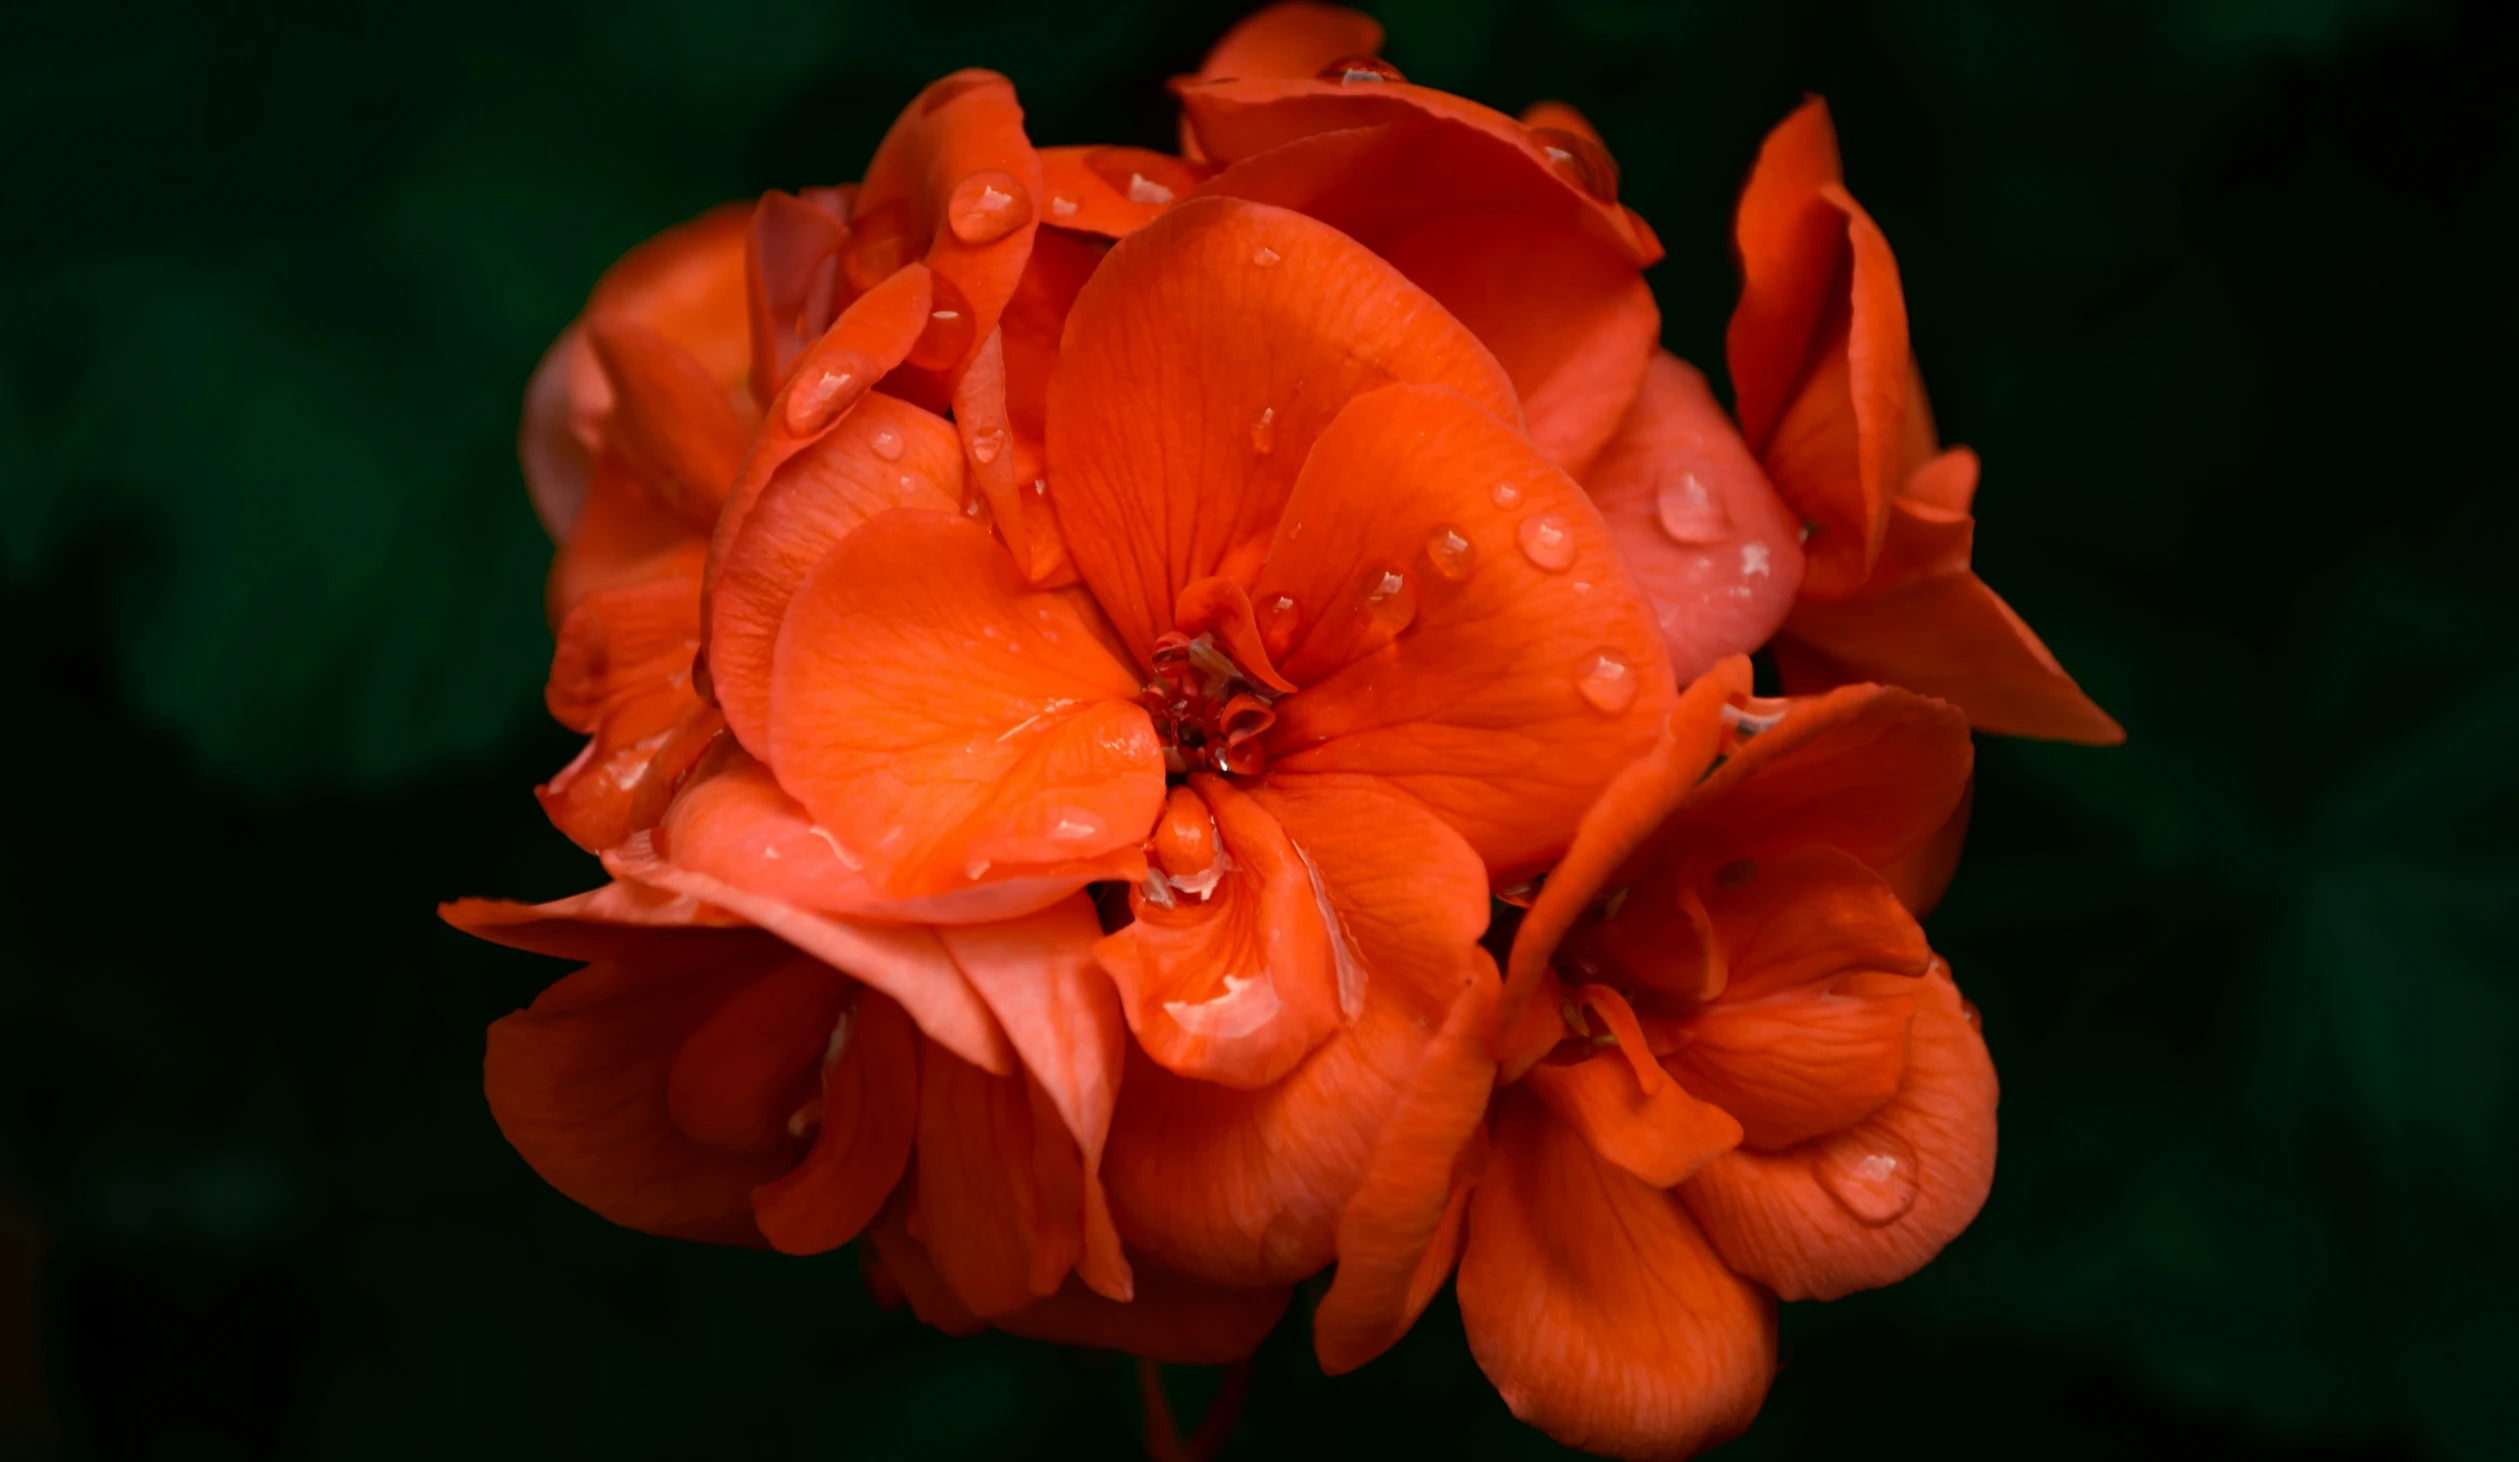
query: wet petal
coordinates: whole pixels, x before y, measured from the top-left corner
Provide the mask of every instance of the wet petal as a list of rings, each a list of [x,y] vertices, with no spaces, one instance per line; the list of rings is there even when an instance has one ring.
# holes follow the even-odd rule
[[[1322,435],[1294,491],[1251,597],[1264,607],[1288,599],[1298,624],[1278,667],[1304,689],[1280,702],[1267,741],[1272,778],[1319,772],[1369,772],[1416,796],[1469,839],[1501,882],[1537,869],[1562,852],[1578,818],[1614,772],[1651,744],[1673,701],[1658,628],[1587,498],[1520,433],[1441,386],[1395,386],[1356,399]]]
[[[757,755],[766,754],[772,665],[780,627],[798,588],[830,549],[868,519],[898,507],[957,513],[963,504],[963,454],[952,425],[915,406],[878,393],[868,397],[836,426],[790,458],[760,487],[721,561],[710,598],[708,664],[715,695],[737,737]]]
[[[1145,711],[1129,703],[1139,688],[1067,598],[1026,589],[1012,561],[987,531],[962,516],[896,510],[860,526],[824,558],[792,600],[779,640],[770,708],[770,763],[778,779],[857,860],[878,890],[902,898],[947,892],[989,879],[1032,877],[1133,847],[1146,836],[1164,792],[1161,751]]]
[[[1728,655],[1749,653],[1767,644],[1790,610],[1804,570],[1799,520],[1787,509],[1695,369],[1666,352],[1658,354],[1626,420],[1582,480],[1609,525],[1624,558],[1654,606],[1676,676],[1685,684]]]
[[[1788,1299],[1826,1299],[1895,1282],[1923,1266],[1974,1219],[1990,1189],[1995,1157],[1996,1076],[1975,1021],[1944,969],[1919,980],[1908,1062],[1897,1096],[1871,1118],[1847,1130],[1774,1154],[1744,1149],[1715,1162],[1679,1191],[1727,1263]]]
[[[1257,10],[1232,26],[1208,53],[1197,74],[1200,80],[1247,78],[1311,78],[1330,62],[1352,56],[1377,55],[1385,38],[1383,26],[1372,17],[1352,8],[1300,0],[1287,0]]]
[[[1218,198],[1183,204],[1116,246],[1077,299],[1049,396],[1050,497],[1079,570],[1126,642],[1143,658],[1165,630],[1182,588],[1214,573],[1245,579],[1254,570],[1315,439],[1351,398],[1396,380],[1449,384],[1508,420],[1519,421],[1511,386],[1486,350],[1428,296],[1353,240],[1299,214]]]

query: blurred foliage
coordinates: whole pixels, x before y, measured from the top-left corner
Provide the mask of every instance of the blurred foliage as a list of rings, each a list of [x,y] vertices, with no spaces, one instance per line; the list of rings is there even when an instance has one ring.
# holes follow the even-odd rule
[[[0,86],[13,226],[0,239],[0,565],[17,665],[0,1038],[0,1284],[41,1257],[48,1421],[0,1374],[0,1445],[99,1457],[712,1455],[797,1446],[866,1457],[1114,1456],[1134,1445],[1129,1367],[1000,1337],[955,1343],[872,1307],[846,1254],[808,1263],[678,1246],[611,1229],[544,1189],[502,1145],[477,1093],[481,1028],[558,972],[437,928],[427,904],[463,892],[558,895],[594,878],[524,794],[571,749],[540,717],[542,542],[511,464],[521,383],[608,259],[718,199],[850,176],[919,83],[964,63],[1011,73],[1041,142],[1166,139],[1165,75],[1189,68],[1232,10],[1179,4],[880,6],[821,0],[545,5],[39,8],[13,16]],[[1713,365],[1731,298],[1727,211],[1761,134],[1808,89],[1836,107],[1853,184],[1896,244],[1943,433],[1985,455],[1980,566],[2132,732],[2117,752],[1988,743],[1968,865],[1932,930],[1979,1004],[2006,1083],[2004,1162],[1983,1220],[1923,1276],[1889,1292],[1786,1311],[1786,1363],[1759,1429],[1727,1455],[2106,1455],[2184,1444],[2236,1455],[2495,1457],[2517,1436],[2519,861],[2519,604],[2506,561],[2519,514],[2507,404],[2519,301],[2502,220],[2519,181],[2518,48],[2507,8],[2400,0],[1885,0],[1871,5],[1405,0],[1384,7],[1399,66],[1508,108],[1559,95],[1595,116],[1673,257],[1654,274],[1673,348]],[[1443,1303],[1398,1351],[1351,1379],[1320,1378],[1298,1319],[1271,1341],[1233,1456],[1554,1455],[1494,1400]]]

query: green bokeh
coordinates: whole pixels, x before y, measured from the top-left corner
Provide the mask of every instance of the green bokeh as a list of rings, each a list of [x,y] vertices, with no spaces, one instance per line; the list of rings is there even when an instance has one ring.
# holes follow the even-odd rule
[[[0,1006],[0,1305],[38,1230],[45,1412],[0,1372],[0,1456],[1120,1456],[1136,1445],[1128,1366],[1001,1337],[952,1342],[872,1306],[847,1255],[805,1262],[679,1246],[612,1229],[542,1187],[498,1139],[477,1090],[482,1028],[558,972],[437,927],[429,904],[463,892],[555,896],[595,877],[524,793],[573,749],[540,715],[542,541],[512,466],[522,381],[604,264],[644,235],[726,197],[850,176],[918,84],[965,63],[1013,75],[1039,142],[1165,140],[1164,76],[1189,68],[1232,10],[1179,4],[879,6],[836,1],[267,8],[251,17],[148,4],[13,12],[0,62],[0,574],[11,635]],[[2519,616],[2510,200],[2519,194],[2519,40],[2506,7],[2395,0],[1887,0],[1869,5],[1412,0],[1383,7],[1402,69],[1508,108],[1559,95],[1596,118],[1672,257],[1653,273],[1673,348],[1713,366],[1733,287],[1724,226],[1758,137],[1807,90],[1831,99],[1854,186],[1895,243],[1942,432],[1984,454],[1979,565],[2132,734],[2116,752],[1987,743],[1969,862],[1931,931],[1979,1005],[2004,1078],[2002,1167],[1983,1219],[1922,1276],[1889,1292],[1785,1312],[1786,1363],[1757,1431],[1726,1455],[2115,1456],[2180,1444],[2251,1455],[2500,1457],[2519,1434],[2519,1164]],[[1296,1320],[1270,1342],[1234,1457],[1549,1456],[1477,1376],[1447,1302],[1396,1352],[1350,1379],[1322,1380]]]

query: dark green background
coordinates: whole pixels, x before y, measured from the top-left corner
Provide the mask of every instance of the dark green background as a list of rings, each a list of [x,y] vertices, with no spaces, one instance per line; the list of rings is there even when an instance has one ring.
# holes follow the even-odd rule
[[[644,235],[726,197],[850,177],[919,83],[966,63],[1014,76],[1040,142],[1165,140],[1164,76],[1188,69],[1231,12],[1183,5],[737,3],[272,5],[250,20],[144,3],[13,10],[0,67],[0,574],[8,600],[0,960],[0,1258],[21,1275],[40,1235],[40,1406],[19,1366],[0,1376],[0,1449],[79,1456],[1117,1456],[1136,1445],[1126,1364],[998,1337],[955,1343],[872,1306],[847,1255],[806,1262],[680,1246],[612,1229],[544,1188],[500,1141],[478,1093],[482,1028],[561,971],[436,926],[431,903],[466,892],[550,897],[594,879],[526,794],[574,748],[540,713],[542,540],[511,456],[521,384],[604,264]],[[1894,1291],[1785,1311],[1785,1364],[1757,1432],[1727,1455],[2111,1456],[2186,1443],[2233,1455],[2493,1457],[2519,1432],[2513,1325],[2519,1026],[2513,440],[2515,42],[2506,8],[2374,0],[1469,5],[1384,6],[1403,69],[1506,107],[1565,96],[1596,118],[1672,257],[1654,273],[1673,347],[1713,366],[1732,290],[1726,215],[1760,135],[1810,89],[1836,106],[1853,184],[1894,241],[1944,434],[1984,453],[1979,565],[2131,731],[2119,751],[1986,744],[1971,856],[1932,932],[1978,1003],[2005,1082],[2001,1175],[1982,1220],[1929,1271]],[[1399,1350],[1352,1379],[1324,1382],[1295,1320],[1270,1344],[1233,1456],[1544,1456],[1473,1370],[1446,1301]],[[30,1321],[0,1311],[0,1365]]]

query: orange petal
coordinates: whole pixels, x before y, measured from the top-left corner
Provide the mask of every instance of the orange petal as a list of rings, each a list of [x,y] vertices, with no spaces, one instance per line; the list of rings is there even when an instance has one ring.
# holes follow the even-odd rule
[[[995,1073],[1010,1072],[1017,1064],[1004,1032],[930,928],[820,916],[780,900],[677,866],[656,854],[651,833],[640,833],[605,854],[606,869],[616,876],[680,893],[735,914],[899,1001],[928,1036],[967,1060]]]
[[[1484,1151],[1476,1149],[1496,1074],[1491,1047],[1494,1006],[1501,984],[1483,950],[1471,957],[1471,984],[1457,996],[1383,1126],[1359,1185],[1338,1223],[1335,1279],[1313,1315],[1315,1349],[1326,1372],[1339,1375],[1375,1358],[1406,1333],[1446,1278],[1458,1256],[1468,1193]]]
[[[1146,712],[1129,702],[1139,687],[1066,597],[1026,590],[1013,563],[987,531],[963,516],[897,510],[870,520],[827,553],[791,602],[777,649],[769,719],[770,763],[779,780],[864,867],[874,886],[897,898],[942,893],[988,880],[1035,877],[1135,846],[1146,836],[1164,794],[1161,751]]]
[[[1476,163],[1446,174],[1473,176],[1510,169],[1520,174],[1534,192],[1545,187],[1554,211],[1640,268],[1661,258],[1659,243],[1634,215],[1615,200],[1615,166],[1571,154],[1564,134],[1541,133],[1504,114],[1452,94],[1400,82],[1341,83],[1307,78],[1176,82],[1187,132],[1194,136],[1202,156],[1231,164],[1321,133],[1420,122],[1447,123],[1475,137]]]
[[[615,406],[605,428],[606,438],[662,498],[703,530],[712,522],[734,480],[755,421],[749,401],[742,404],[693,357],[657,331],[637,321],[596,313],[585,320],[586,334],[614,389]]]
[[[1726,338],[1741,421],[1778,491],[1812,527],[1806,594],[1840,596],[1862,585],[1883,545],[1891,499],[1906,479],[1912,364],[1902,292],[1894,257],[1876,225],[1841,185],[1834,135],[1824,104],[1813,98],[1770,135],[1742,200],[1736,227],[1745,285]]]
[[[863,991],[836,1052],[821,1063],[819,1124],[811,1150],[791,1174],[754,1190],[753,1203],[758,1226],[773,1247],[787,1254],[820,1254],[849,1241],[865,1228],[900,1182],[916,1135],[917,1081],[915,1026],[897,1004],[875,991]]]
[[[1020,1336],[1065,1345],[1118,1351],[1176,1365],[1222,1365],[1248,1357],[1281,1319],[1293,1292],[1287,1287],[1227,1288],[1204,1285],[1157,1269],[1141,1268],[1134,1298],[1122,1304],[1094,1292],[1079,1279],[1071,1279],[1056,1293],[993,1320],[997,1327]]]
[[[749,206],[730,203],[661,233],[630,251],[606,272],[591,296],[587,312],[639,323],[698,361],[712,381],[736,390],[745,370],[744,228]],[[518,450],[537,511],[554,538],[565,542],[573,535],[586,496],[591,458],[601,445],[616,397],[580,321],[566,329],[543,358],[528,389]]]
[[[1682,1181],[1742,1141],[1742,1125],[1721,1108],[1697,1097],[1673,1080],[1659,1080],[1649,1092],[1640,1081],[1627,1049],[1595,1054],[1571,1063],[1544,1061],[1529,1068],[1522,1079],[1559,1120],[1581,1136],[1594,1152],[1655,1188],[1666,1188]],[[1635,1051],[1648,1065],[1650,1053]]]
[[[798,958],[777,966],[731,997],[688,1033],[672,1063],[667,1082],[668,1112],[678,1129],[704,1146],[734,1155],[784,1153],[794,1158],[798,1149],[787,1120],[818,1088],[820,1062],[854,986],[844,976],[810,958]]]
[[[1804,569],[1799,522],[1776,493],[1695,368],[1664,351],[1656,356],[1625,422],[1582,479],[1656,613],[1676,677],[1685,684],[1727,656],[1752,652],[1768,642],[1791,609]]]
[[[843,268],[854,288],[867,288],[914,260],[922,260],[939,280],[930,319],[908,363],[913,380],[925,380],[930,404],[940,404],[963,364],[994,329],[1023,272],[1040,219],[1043,185],[1040,164],[1023,131],[1022,112],[1010,82],[994,72],[966,68],[932,83],[902,113],[870,159],[850,222],[852,234],[843,252]]]
[[[1331,62],[1351,56],[1377,55],[1385,36],[1383,26],[1372,17],[1352,8],[1300,0],[1283,0],[1253,12],[1230,28],[1208,53],[1197,74],[1200,80],[1276,78],[1309,79]]]
[[[923,265],[911,264],[877,282],[851,302],[830,328],[807,351],[767,409],[760,429],[727,497],[708,544],[706,591],[713,601],[715,581],[758,496],[781,468],[834,429],[882,378],[904,363],[931,313],[932,275]],[[713,604],[704,602],[704,624],[713,617]]]
[[[571,531],[554,558],[546,588],[546,612],[555,628],[578,603],[591,594],[700,572],[705,558],[706,541],[692,519],[663,501],[616,452],[606,448],[593,458]]]
[[[1963,572],[1884,593],[1831,602],[1805,602],[1797,606],[1777,644],[1778,662],[1791,688],[1808,691],[1857,679],[1886,682],[1949,701],[1966,712],[1969,723],[1983,731],[2097,745],[2122,743],[2124,730],[2084,694],[2026,623],[1972,572]]]
[[[1267,614],[1289,599],[1297,626],[1278,667],[1304,690],[1281,701],[1266,741],[1272,777],[1319,772],[1371,772],[1417,797],[1469,840],[1501,883],[1535,870],[1562,853],[1578,818],[1617,769],[1649,746],[1674,699],[1657,626],[1587,498],[1522,435],[1443,386],[1394,386],[1357,398],[1321,436],[1291,497],[1252,596]]]
[[[853,866],[837,841],[779,786],[765,767],[737,749],[696,772],[665,815],[654,843],[673,866],[810,912],[951,925],[972,924],[1019,917],[1055,905],[1089,883],[1106,879],[1133,880],[1142,876],[1143,856],[1134,848],[1097,862],[1088,860],[1052,869],[1037,877],[989,882],[923,898],[903,899],[888,896],[869,881],[862,866]]]
[[[1955,875],[1970,824],[1973,805],[1973,776],[1957,806],[1942,828],[1918,848],[1880,868],[1881,875],[1889,881],[1902,904],[1919,919],[1933,912]]]
[[[1551,128],[1589,139],[1597,143],[1602,140],[1597,129],[1581,111],[1569,103],[1551,99],[1544,99],[1533,103],[1520,114],[1520,120],[1527,126],[1534,128]]]
[[[550,986],[529,1009],[505,1017],[489,1028],[485,1091],[501,1130],[536,1172],[558,1190],[614,1222],[655,1234],[723,1243],[760,1244],[750,1205],[751,1190],[793,1166],[793,1150],[733,1154],[711,1148],[681,1131],[668,1112],[668,1074],[690,1031],[775,969],[810,963],[766,941],[721,936],[707,943],[676,942],[589,966]]]
[[[1858,1126],[1775,1154],[1743,1149],[1715,1162],[1679,1192],[1726,1262],[1788,1299],[1828,1299],[1894,1282],[1918,1270],[1973,1220],[1989,1191],[1995,1159],[1996,1076],[1973,1016],[1943,968],[1914,983],[1917,996],[1906,1071],[1895,1099]]]
[[[1142,658],[1167,629],[1182,588],[1215,573],[1246,579],[1266,545],[1315,439],[1352,397],[1398,379],[1450,384],[1509,420],[1519,421],[1511,386],[1486,350],[1427,296],[1355,241],[1300,215],[1228,199],[1186,202],[1114,247],[1076,301],[1049,396],[1050,497],[1077,567],[1124,639]]]
[[[1076,1147],[1081,1161],[1083,1244],[1078,1269],[1089,1286],[1114,1300],[1126,1301],[1131,1295],[1130,1269],[1121,1252],[1098,1173],[1127,1052],[1125,1028],[1117,996],[1094,962],[1093,951],[1101,931],[1090,899],[1079,895],[1025,918],[938,930],[947,952],[998,1018],[1036,1087],[1045,1095]]]
[[[1053,231],[1040,235],[1016,291],[1000,320],[1005,358],[1006,404],[1017,438],[1039,444],[1046,431],[1047,396],[1067,318],[1082,287],[1102,261],[1104,249],[1099,242]]]
[[[957,1299],[975,1315],[992,1319],[1057,1291],[1081,1250],[1082,1213],[1074,1144],[1023,1076],[994,1076],[931,1046],[921,1068],[913,1232]]]
[[[535,793],[556,826],[586,850],[600,853],[639,827],[643,792],[659,794],[688,767],[717,724],[692,691],[691,660],[697,644],[698,580],[687,573],[588,594],[562,622],[545,701],[556,721],[594,737],[575,760]]]
[[[1213,853],[1201,868],[1168,870],[1197,879],[1132,889],[1133,923],[1102,940],[1097,955],[1118,989],[1132,1029],[1149,1057],[1180,1076],[1242,1089],[1264,1088],[1355,1015],[1363,972],[1331,910],[1317,870],[1268,809],[1218,776],[1198,775],[1190,783],[1215,825]]]
[[[1570,847],[1551,873],[1517,929],[1507,963],[1507,980],[1499,1018],[1501,1028],[1519,1029],[1561,941],[1579,919],[1588,915],[1626,861],[1651,838],[1671,809],[1704,777],[1722,747],[1726,708],[1751,690],[1751,668],[1746,657],[1734,656],[1689,684],[1649,750],[1616,774],[1584,815]]]
[[[1746,881],[1710,885],[1703,892],[1732,973],[1720,997],[1675,1024],[1676,1046],[1659,1045],[1665,1064],[1693,1093],[1737,1116],[1751,1146],[1775,1150],[1851,1125],[1875,1112],[1895,1094],[1904,1067],[1916,976],[1932,959],[1921,933],[1884,880],[1832,848],[1811,848],[1759,863]],[[1636,946],[1624,952],[1629,959],[1650,957]]]
[[[794,455],[760,488],[719,564],[710,599],[708,665],[715,696],[737,738],[757,755],[765,755],[773,657],[781,624],[800,584],[833,546],[868,519],[898,507],[957,513],[964,498],[964,457],[953,426],[913,405],[879,393],[866,398],[836,426]]]
[[[798,196],[775,190],[764,193],[753,211],[746,240],[745,267],[751,354],[748,385],[756,401],[768,407],[804,350],[826,330],[844,301],[838,256],[849,235],[845,219],[854,202],[854,189],[808,189]]]
[[[1776,1362],[1774,1301],[1726,1268],[1677,1200],[1602,1158],[1527,1095],[1509,1091],[1497,1104],[1492,1155],[1471,1200],[1469,1239],[1456,1287],[1472,1353],[1517,1416],[1570,1446],[1624,1458],[1685,1457],[1745,1430],[1763,1399]]]
[[[1072,146],[1040,150],[1047,204],[1043,222],[1059,228],[1115,239],[1144,227],[1213,171],[1177,157],[1140,148],[1119,146]]]
[[[531,952],[583,962],[618,958],[639,950],[661,951],[683,945],[700,951],[733,939],[769,947],[771,941],[731,914],[681,894],[632,882],[614,882],[581,894],[537,905],[466,897],[439,906],[440,917],[451,926],[491,942]]]
[[[1131,1057],[1104,1167],[1122,1232],[1145,1259],[1212,1282],[1237,1285],[1285,1283],[1314,1273],[1334,1257],[1339,1214],[1366,1170],[1389,1114],[1457,996],[1472,980],[1475,943],[1486,919],[1485,876],[1473,852],[1419,804],[1365,778],[1317,778],[1253,794],[1315,866],[1363,976],[1362,1008],[1353,1025],[1327,1040],[1281,1081],[1246,1092],[1176,1077],[1140,1054]]]

